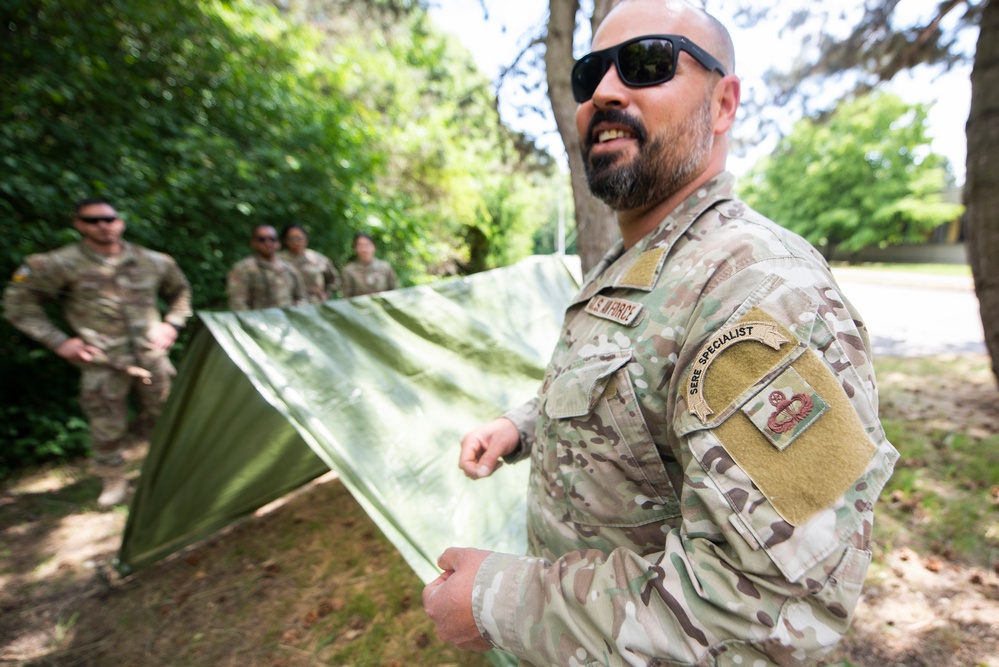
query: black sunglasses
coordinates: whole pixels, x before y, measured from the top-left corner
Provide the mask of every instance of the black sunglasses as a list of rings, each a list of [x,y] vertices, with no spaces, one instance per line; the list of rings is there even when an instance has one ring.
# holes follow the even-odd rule
[[[587,54],[575,62],[571,72],[571,85],[574,98],[580,104],[590,99],[612,63],[616,66],[621,81],[631,87],[643,87],[657,85],[671,80],[676,72],[679,52],[684,50],[706,69],[710,71],[718,71],[723,77],[728,73],[718,60],[684,36],[678,35],[649,35],[635,38],[609,48]]]
[[[78,216],[79,220],[87,224],[96,224],[102,222],[110,223],[114,222],[120,218],[117,216]]]

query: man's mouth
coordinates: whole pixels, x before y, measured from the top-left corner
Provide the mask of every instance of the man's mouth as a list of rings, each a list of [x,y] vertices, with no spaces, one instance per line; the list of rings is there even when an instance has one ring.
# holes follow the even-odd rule
[[[623,138],[634,138],[636,134],[627,130],[614,129],[610,130],[604,130],[597,135],[597,143],[602,143],[613,140]]]

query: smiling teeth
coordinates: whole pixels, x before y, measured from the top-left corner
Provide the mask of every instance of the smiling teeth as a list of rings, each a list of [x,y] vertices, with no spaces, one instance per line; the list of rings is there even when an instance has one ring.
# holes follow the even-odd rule
[[[632,137],[634,135],[630,132],[619,130],[606,130],[598,134],[598,141],[600,143],[620,138]]]

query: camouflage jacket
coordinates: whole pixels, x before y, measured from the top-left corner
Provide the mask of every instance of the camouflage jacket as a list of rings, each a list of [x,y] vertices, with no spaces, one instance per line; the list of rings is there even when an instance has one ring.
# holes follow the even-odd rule
[[[227,291],[230,309],[234,311],[277,307],[281,308],[299,305],[306,302],[306,295],[303,279],[295,267],[280,257],[275,257],[273,262],[260,261],[256,256],[249,256],[234,264],[227,277]]]
[[[529,557],[493,553],[484,562],[475,581],[473,609],[480,632],[495,645],[534,665],[808,665],[835,645],[849,625],[869,562],[874,504],[898,457],[881,428],[867,333],[858,314],[840,292],[825,262],[805,240],[761,217],[732,195],[733,178],[726,172],[691,197],[627,252],[620,241],[591,273],[566,313],[562,334],[536,400],[507,415],[521,430],[520,448],[508,460],[531,457],[528,503]]]
[[[104,351],[110,359],[130,364],[143,364],[141,358],[166,353],[154,351],[149,343],[150,328],[163,321],[182,327],[191,314],[191,293],[189,283],[174,260],[168,255],[127,243],[119,255],[107,257],[91,250],[80,242],[46,253],[28,256],[4,292],[5,317],[26,335],[54,350],[70,337],[51,322],[44,310],[45,301],[57,301],[61,303],[66,321],[76,336]],[[157,305],[157,298],[162,298],[169,310],[162,317]]]
[[[345,298],[397,289],[397,277],[391,266],[383,260],[375,259],[369,264],[364,264],[360,262],[351,262],[344,267],[343,274],[343,294]]]
[[[307,294],[307,303],[321,303],[335,296],[335,292],[340,288],[340,276],[330,259],[323,254],[307,248],[302,254],[298,255],[288,252],[282,252],[280,256],[294,266],[302,276]]]

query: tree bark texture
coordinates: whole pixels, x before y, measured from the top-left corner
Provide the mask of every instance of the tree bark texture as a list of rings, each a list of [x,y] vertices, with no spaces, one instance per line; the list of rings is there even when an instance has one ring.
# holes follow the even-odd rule
[[[575,124],[576,104],[572,96],[569,75],[573,62],[573,41],[579,4],[578,0],[551,0],[545,60],[548,92],[557,126],[567,152],[575,209],[578,249],[584,274],[599,261],[618,235],[616,217],[610,208],[591,194],[588,187]],[[617,0],[596,0],[593,21],[595,27]]]
[[[999,2],[989,2],[983,11],[973,70],[971,75],[972,89],[970,110],[967,126],[968,146],[964,195],[969,227],[968,254],[978,298],[985,337],[995,379],[999,383]]]

